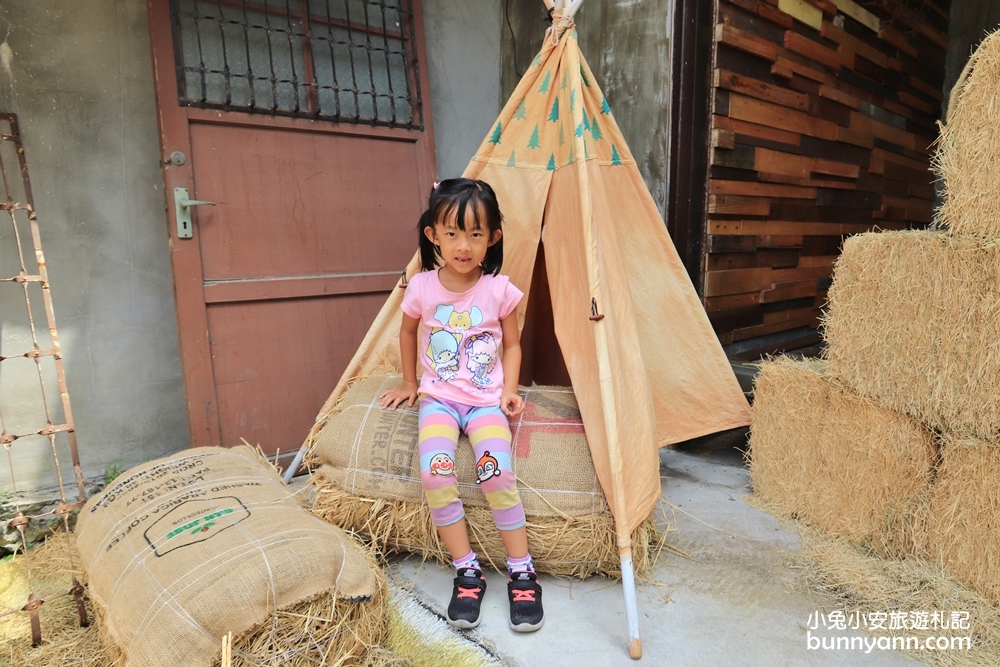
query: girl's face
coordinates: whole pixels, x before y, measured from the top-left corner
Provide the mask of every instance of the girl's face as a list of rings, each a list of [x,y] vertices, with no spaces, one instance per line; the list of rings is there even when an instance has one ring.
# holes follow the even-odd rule
[[[446,269],[460,276],[465,277],[474,272],[479,272],[488,248],[500,239],[502,233],[499,229],[491,236],[487,227],[477,222],[473,207],[469,206],[466,210],[464,231],[456,224],[457,210],[453,210],[443,219],[439,219],[433,227],[426,227],[424,231],[428,239],[439,248]]]

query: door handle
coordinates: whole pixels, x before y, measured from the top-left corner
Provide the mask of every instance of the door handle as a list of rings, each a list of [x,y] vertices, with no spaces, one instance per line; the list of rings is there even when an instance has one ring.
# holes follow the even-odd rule
[[[187,188],[181,187],[174,187],[175,214],[177,227],[176,232],[176,236],[181,239],[186,239],[193,238],[193,226],[191,216],[191,207],[203,205],[215,206],[217,202],[188,199],[189,195]]]

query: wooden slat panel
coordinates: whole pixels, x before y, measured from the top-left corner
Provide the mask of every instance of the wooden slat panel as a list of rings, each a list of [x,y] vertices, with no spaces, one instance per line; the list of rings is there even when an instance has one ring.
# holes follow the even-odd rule
[[[809,96],[765,83],[717,68],[714,73],[714,85],[721,88],[798,110],[808,111],[810,107]]]
[[[707,311],[750,305],[759,303],[759,293],[754,292],[740,294],[728,295],[713,297],[709,297],[704,300],[704,306]]]
[[[709,195],[708,211],[710,214],[729,215],[767,216],[770,212],[770,201],[766,199],[756,197],[725,195]]]
[[[840,11],[849,16],[876,33],[881,29],[881,21],[874,15],[850,0],[830,0],[837,6]]]
[[[899,61],[883,53],[876,48],[828,22],[823,23],[821,35],[841,45],[850,47],[857,54],[883,68],[897,70],[901,70],[902,66]]]
[[[800,222],[782,221],[751,221],[743,220],[735,221],[709,220],[708,225],[709,234],[723,234],[770,236],[835,235],[860,233],[868,231],[875,225],[860,223],[855,224],[839,223]]]
[[[820,96],[846,106],[854,110],[860,110],[861,100],[838,89],[832,86],[825,85],[821,85],[818,93]]]
[[[822,24],[823,14],[822,10],[814,5],[803,0],[778,0],[778,8],[803,23],[815,29],[819,30]]]
[[[713,126],[733,131],[734,133],[798,147],[800,143],[800,135],[795,133],[737,119],[717,115],[713,117]]]
[[[837,125],[831,122],[811,117],[804,113],[766,102],[741,95],[734,94],[731,96],[729,113],[730,117],[745,121],[829,140],[835,140],[837,135]]]
[[[772,268],[755,268],[740,270],[707,272],[705,282],[705,293],[707,297],[750,292],[758,292],[771,284]]]
[[[826,66],[835,71],[839,70],[841,65],[841,58],[837,52],[827,48],[808,38],[790,30],[785,32],[784,39],[784,47],[789,50]]]
[[[771,197],[788,198],[815,199],[818,194],[815,188],[767,184],[749,182],[713,180],[709,188],[709,194],[732,195],[740,195],[752,197]]]
[[[727,24],[716,24],[716,41],[733,47],[773,62],[777,59],[778,45]]]
[[[815,280],[808,279],[806,280],[774,283],[772,289],[764,290],[760,293],[760,303],[771,303],[817,295],[817,286]]]

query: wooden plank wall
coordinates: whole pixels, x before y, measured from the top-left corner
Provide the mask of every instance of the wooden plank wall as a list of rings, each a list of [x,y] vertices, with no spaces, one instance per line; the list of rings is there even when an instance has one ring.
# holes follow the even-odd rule
[[[843,237],[875,228],[899,229],[932,222],[933,176],[929,169],[930,145],[937,135],[948,38],[949,0],[716,0],[716,9],[704,298],[709,317],[723,344],[804,327],[815,330]]]

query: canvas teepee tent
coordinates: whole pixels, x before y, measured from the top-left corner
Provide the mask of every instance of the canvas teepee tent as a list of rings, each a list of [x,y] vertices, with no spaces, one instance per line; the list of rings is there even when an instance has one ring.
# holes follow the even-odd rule
[[[610,110],[578,46],[571,15],[583,0],[576,0],[557,10],[543,45],[463,175],[488,181],[496,191],[505,219],[504,273],[527,295],[518,308],[524,354],[521,382],[553,383],[561,376],[572,385],[579,404],[593,461],[616,523],[633,658],[641,655],[631,559],[631,533],[649,514],[660,495],[658,447],[749,424],[749,407]],[[388,365],[399,367],[398,338],[403,285],[393,291],[319,416],[329,413],[352,379]],[[407,277],[420,270],[417,255],[406,268]]]

